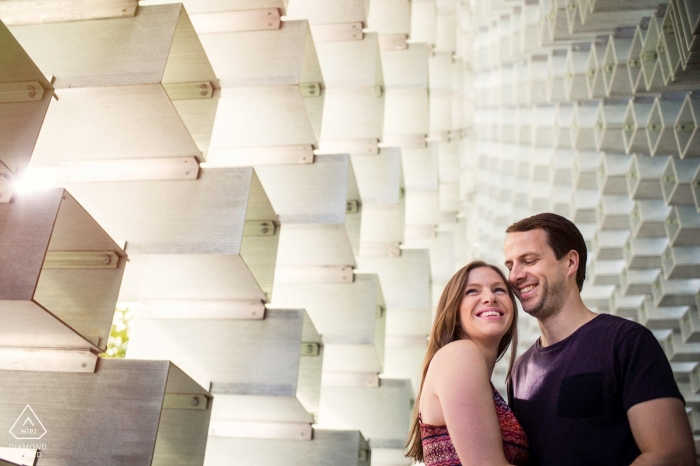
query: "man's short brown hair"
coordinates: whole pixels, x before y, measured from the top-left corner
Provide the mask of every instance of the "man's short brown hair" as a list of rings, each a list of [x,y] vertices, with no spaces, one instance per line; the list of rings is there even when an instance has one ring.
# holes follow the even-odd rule
[[[576,251],[579,256],[579,263],[576,278],[576,282],[581,292],[585,278],[587,257],[587,250],[585,242],[581,233],[574,223],[562,216],[552,213],[541,213],[521,220],[513,224],[506,229],[506,233],[519,232],[525,232],[537,229],[545,230],[547,243],[553,251],[557,260],[561,259],[572,250]]]

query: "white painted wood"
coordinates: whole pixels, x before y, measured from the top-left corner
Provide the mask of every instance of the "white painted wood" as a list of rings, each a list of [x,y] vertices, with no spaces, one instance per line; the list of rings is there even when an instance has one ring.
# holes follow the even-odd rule
[[[319,421],[319,427],[337,425],[347,428],[358,425],[375,447],[392,448],[402,448],[408,433],[411,404],[414,396],[409,380],[381,379],[379,388],[356,388],[326,387],[322,394]]]
[[[277,257],[277,267],[342,267],[355,266],[355,260],[345,224],[293,223],[283,223],[281,228],[279,248]]]
[[[381,35],[391,35],[396,34],[407,35],[411,33],[411,4],[409,0],[372,0],[369,5],[368,20],[368,27],[372,30],[376,31]]]
[[[212,34],[199,31],[201,42],[223,87],[246,87],[280,85],[292,85],[304,82],[323,82],[307,21],[285,21],[279,30],[269,31],[227,33],[229,32]]]
[[[323,73],[324,81],[328,88],[363,87],[371,87],[383,84],[382,72],[379,49],[378,37],[376,33],[367,33],[362,41],[325,42],[316,44],[316,50]]]
[[[38,68],[5,26],[0,23],[0,46],[3,51],[0,55],[0,82],[5,83],[38,82],[43,91],[41,100],[0,104],[0,125],[2,132],[0,139],[0,160],[10,171],[19,173],[25,169],[28,163],[53,93],[52,87]]]
[[[338,0],[331,3],[324,0],[290,0],[288,7],[288,17],[296,19],[308,19],[311,24],[332,24],[337,23],[360,22],[366,25],[366,15],[365,0]]]
[[[256,9],[277,8],[284,14],[287,1],[281,0],[184,0],[183,3],[189,14],[209,13],[250,10]],[[165,4],[172,3],[168,0],[139,0],[141,5],[148,5]]]
[[[318,155],[314,164],[300,165],[260,166],[256,170],[274,209],[284,224],[297,223],[319,223],[338,224],[344,222],[350,172],[350,159],[348,155]]]
[[[199,34],[230,32],[241,32],[279,29],[281,25],[280,12],[277,8],[222,12],[202,13],[192,16],[193,25]]]
[[[0,20],[7,25],[15,25],[54,22],[128,17],[133,16],[136,12],[138,4],[137,0],[110,0],[88,1],[83,0],[55,1],[23,1],[12,0],[4,1],[0,7]]]
[[[332,152],[326,147],[331,143],[331,149],[334,140],[355,139],[369,139],[380,140],[382,136],[382,130],[384,115],[384,99],[376,97],[374,87],[356,87],[352,88],[326,89],[325,96],[320,146],[321,152],[326,153]],[[353,155],[361,153],[356,151],[340,151],[334,153],[349,153]]]
[[[364,205],[373,204],[385,204],[398,203],[403,179],[401,153],[397,148],[381,149],[377,156],[352,155],[352,163],[361,197]]]
[[[248,148],[302,145],[317,145],[317,136],[312,119],[321,119],[321,114],[310,115],[297,85],[271,87],[225,88],[222,92],[212,137],[208,159],[213,164],[223,164],[227,158],[236,159],[234,150],[241,148]]]
[[[282,464],[318,466],[332,465],[337,466],[370,466],[370,448],[360,432],[345,429],[341,430],[314,429],[312,442],[285,441],[258,439],[238,439],[210,437],[207,443],[207,451],[204,466],[223,466],[230,462],[231,451],[237,451],[237,458],[245,463],[255,464],[261,466],[276,466]]]
[[[395,51],[383,50],[381,52],[384,79],[387,89],[402,88],[419,88],[424,89],[428,87],[428,64],[429,50],[427,44],[411,43],[406,50],[397,50]]]

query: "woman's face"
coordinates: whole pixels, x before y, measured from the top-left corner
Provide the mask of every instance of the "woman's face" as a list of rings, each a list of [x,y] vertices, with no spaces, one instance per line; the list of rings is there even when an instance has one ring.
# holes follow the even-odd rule
[[[503,280],[497,272],[488,267],[479,267],[469,272],[465,294],[460,305],[459,318],[460,325],[462,329],[470,339],[492,343],[494,339],[498,343],[509,329],[513,320],[514,314],[513,304],[508,293],[507,287]]]

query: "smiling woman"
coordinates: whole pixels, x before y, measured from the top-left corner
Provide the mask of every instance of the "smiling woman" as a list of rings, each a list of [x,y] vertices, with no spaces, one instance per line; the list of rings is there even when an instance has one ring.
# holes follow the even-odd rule
[[[416,402],[408,445],[408,456],[429,466],[438,465],[526,465],[528,458],[528,444],[524,432],[503,399],[490,382],[495,362],[504,355],[509,346],[513,346],[510,361],[512,367],[517,346],[517,308],[512,288],[498,267],[476,260],[459,270],[447,284],[438,304],[427,353],[423,364],[421,386]]]

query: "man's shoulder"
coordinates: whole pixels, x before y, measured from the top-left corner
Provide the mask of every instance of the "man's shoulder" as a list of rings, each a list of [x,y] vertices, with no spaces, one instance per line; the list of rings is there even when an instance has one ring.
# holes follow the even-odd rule
[[[644,326],[634,321],[610,314],[600,314],[591,321],[590,331],[591,330],[597,333],[605,333],[617,338],[623,338],[632,333],[650,333],[650,331]]]

